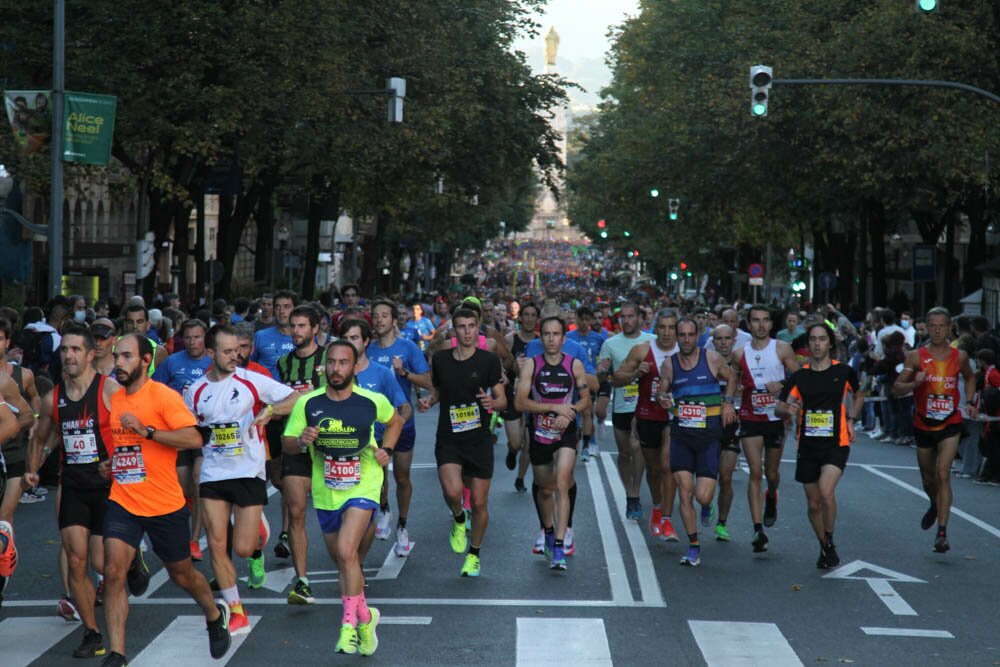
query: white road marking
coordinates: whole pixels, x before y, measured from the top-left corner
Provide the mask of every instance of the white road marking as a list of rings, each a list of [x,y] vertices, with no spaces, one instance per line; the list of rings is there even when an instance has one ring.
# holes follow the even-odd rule
[[[390,549],[382,565],[372,579],[377,580],[396,579],[399,575],[409,556],[400,557],[395,555],[395,544]],[[411,552],[416,543],[411,540]]]
[[[917,616],[918,614],[895,590],[889,581],[882,579],[873,579],[866,580],[868,584],[873,591],[892,613],[896,615]]]
[[[595,514],[597,521],[608,570],[613,603],[626,604],[634,601],[629,584],[622,554],[614,527],[606,494],[598,465],[587,466],[587,476],[595,508]]]
[[[382,616],[379,621],[379,625],[430,625],[432,621],[432,617],[428,616],[400,616],[396,617],[388,616]]]
[[[635,601],[631,599],[619,601],[611,600],[548,599],[447,598],[367,598],[368,603],[377,606],[392,605],[443,606],[454,606],[541,607],[624,608],[646,608],[654,606],[641,601]],[[190,607],[194,604],[190,597],[137,599],[130,600],[131,606],[144,606],[148,605],[163,606],[179,605]],[[26,608],[55,606],[59,600],[51,600],[28,600],[4,601],[4,607],[19,607]],[[248,597],[244,599],[248,606],[273,605],[283,606],[288,604],[286,597]],[[316,598],[316,605],[342,605],[341,597],[335,598]]]
[[[925,581],[896,571],[859,560],[855,560],[838,568],[827,574],[822,578],[853,580],[861,580],[866,582],[872,590],[894,615],[918,616],[917,612],[895,591],[890,582],[915,583],[926,583]],[[854,576],[859,572],[867,571],[873,572],[881,576]]]
[[[209,656],[209,650],[205,616],[178,616],[129,663],[135,667],[161,667],[166,664],[172,667],[202,667],[207,664],[218,665],[226,665],[248,636],[249,632],[232,637],[232,643],[228,652],[220,660],[212,660]],[[250,632],[254,629],[260,620],[261,616],[250,616]]]
[[[614,505],[621,513],[619,517],[624,527],[636,567],[637,576],[643,601],[650,606],[666,606],[648,547],[642,531],[642,519],[638,522],[624,519],[624,509],[626,500],[625,491],[616,466],[606,456],[601,462],[610,484]]]
[[[866,635],[877,636],[912,637],[937,638],[945,638],[952,639],[955,637],[950,632],[941,630],[931,630],[896,628],[861,627],[861,629]]]
[[[874,466],[863,464],[861,467],[876,475],[885,479],[900,487],[909,491],[920,497],[926,501],[927,497],[923,490],[900,480],[886,473],[877,470]],[[1000,529],[977,518],[959,509],[953,505],[950,513],[964,519],[996,537],[1000,538]]]
[[[696,641],[709,667],[804,667],[802,663],[776,625],[772,623],[754,623],[722,621],[687,621]]]
[[[80,623],[68,623],[61,618],[52,616],[35,617],[9,618],[0,623],[0,644],[4,667],[24,667],[30,664],[69,634],[81,628]],[[68,652],[65,656],[66,662],[73,660]],[[8,602],[3,606],[14,606]]]
[[[520,667],[531,667],[548,664],[569,664],[590,667],[612,667],[609,645],[603,620],[590,618],[517,618],[517,634],[516,665]]]

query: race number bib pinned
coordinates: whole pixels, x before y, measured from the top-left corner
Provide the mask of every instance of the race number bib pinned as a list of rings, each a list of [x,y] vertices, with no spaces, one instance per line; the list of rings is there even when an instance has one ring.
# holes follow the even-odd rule
[[[239,423],[233,422],[231,423],[225,423],[211,424],[212,436],[209,445],[211,451],[216,455],[231,457],[243,455],[244,451],[243,442],[241,436]]]
[[[638,382],[624,386],[622,389],[623,403],[626,405],[634,405],[637,401],[639,393],[639,387]]]
[[[561,438],[562,432],[554,426],[558,415],[550,413],[542,415],[536,415],[535,424],[535,438],[538,442],[548,444],[555,442]]]
[[[141,483],[146,480],[146,472],[140,444],[116,448],[112,460],[112,473],[116,482],[120,484],[132,484]]]
[[[804,433],[805,437],[826,438],[833,437],[834,433],[834,414],[832,410],[818,411],[807,410],[805,414],[804,429]]]
[[[753,415],[774,417],[775,402],[775,398],[773,394],[765,389],[754,389],[751,393],[751,403]]]
[[[79,465],[93,463],[100,461],[99,450],[95,433],[91,430],[81,430],[70,433],[64,433],[63,437],[65,456],[65,464],[70,465]]]
[[[945,421],[953,414],[955,407],[952,395],[944,395],[932,394],[927,397],[926,409],[925,413],[928,419],[940,421]]]
[[[449,408],[451,427],[452,433],[462,433],[478,429],[481,424],[480,410],[478,404],[454,406]]]
[[[707,429],[707,406],[703,403],[690,403],[680,402],[677,408],[678,426],[682,428],[703,429]]]
[[[324,485],[329,489],[337,491],[347,490],[357,485],[360,481],[360,455],[342,457],[324,455]]]

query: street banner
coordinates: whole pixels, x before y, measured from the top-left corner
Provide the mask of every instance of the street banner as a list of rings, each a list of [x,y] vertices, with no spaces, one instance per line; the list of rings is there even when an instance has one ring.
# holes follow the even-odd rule
[[[25,154],[34,153],[45,149],[49,146],[52,128],[52,116],[50,106],[50,91],[28,90],[5,90],[4,95],[4,107],[17,143]]]
[[[64,114],[64,127],[65,131],[63,157],[63,161],[106,166],[110,159],[115,119],[117,98],[113,96],[67,91],[65,95]]]

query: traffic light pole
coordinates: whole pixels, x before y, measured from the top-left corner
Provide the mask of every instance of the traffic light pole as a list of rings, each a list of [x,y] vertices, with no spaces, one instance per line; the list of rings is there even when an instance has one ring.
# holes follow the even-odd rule
[[[846,79],[773,79],[771,85],[863,85],[886,86],[908,86],[949,88],[973,93],[987,98],[1000,104],[1000,96],[984,89],[964,83],[938,80],[881,79],[844,78]]]

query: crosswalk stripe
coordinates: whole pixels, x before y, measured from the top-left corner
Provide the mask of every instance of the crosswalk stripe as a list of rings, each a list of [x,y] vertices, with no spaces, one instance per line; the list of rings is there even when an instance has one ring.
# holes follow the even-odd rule
[[[587,667],[611,667],[613,663],[603,620],[591,618],[517,618],[517,629],[516,666],[521,667],[549,664],[569,664]]]
[[[61,618],[47,616],[45,617],[30,617],[8,618],[0,623],[0,647],[4,667],[25,667],[81,626],[76,623],[68,623]],[[66,654],[67,661],[73,660]]]
[[[128,664],[134,667],[162,667],[167,664],[171,667],[203,667],[207,664],[223,666],[228,663],[250,633],[247,633],[232,637],[232,644],[229,651],[219,660],[212,660],[209,656],[208,636],[206,630],[206,621],[204,616],[178,616]],[[252,631],[260,620],[261,616],[250,616],[250,630]]]
[[[688,621],[689,625],[696,641],[709,667],[804,667],[802,663],[776,625],[772,623],[765,623],[702,621]]]

